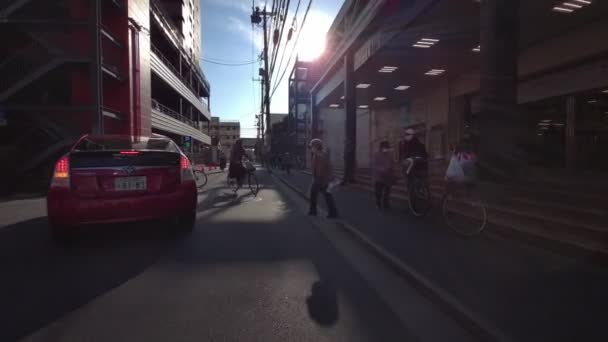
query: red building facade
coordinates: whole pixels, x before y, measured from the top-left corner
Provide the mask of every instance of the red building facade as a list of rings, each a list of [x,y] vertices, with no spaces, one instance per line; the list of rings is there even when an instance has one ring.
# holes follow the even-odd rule
[[[0,79],[0,158],[9,165],[8,179],[25,178],[45,179],[54,160],[79,136],[86,133],[146,135],[155,132],[168,135],[181,144],[184,137],[191,137],[192,143],[186,148],[189,153],[201,153],[210,142],[207,131],[210,114],[209,102],[210,87],[200,67],[200,4],[190,0],[102,0],[12,1],[0,2]]]

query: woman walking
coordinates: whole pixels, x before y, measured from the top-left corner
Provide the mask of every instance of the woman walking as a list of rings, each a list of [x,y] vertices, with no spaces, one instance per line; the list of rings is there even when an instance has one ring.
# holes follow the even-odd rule
[[[380,144],[380,150],[374,153],[373,172],[373,179],[375,186],[376,205],[378,209],[390,209],[390,203],[389,205],[391,187],[394,182],[394,161],[391,152],[389,141],[382,141]]]
[[[235,194],[241,188],[243,183],[243,179],[246,173],[246,170],[243,164],[243,158],[246,157],[246,152],[243,147],[241,139],[237,139],[233,147],[232,148],[230,156],[229,175],[228,177],[231,178],[236,179],[237,185],[235,189]]]

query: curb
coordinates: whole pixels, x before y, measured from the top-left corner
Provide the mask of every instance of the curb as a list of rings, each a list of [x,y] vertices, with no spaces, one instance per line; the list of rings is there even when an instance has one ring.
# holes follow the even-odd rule
[[[436,285],[431,281],[380,246],[375,243],[365,236],[362,232],[352,225],[342,219],[339,219],[334,222],[353,236],[358,241],[363,245],[368,248],[394,271],[408,280],[432,301],[440,305],[445,312],[453,318],[466,329],[476,336],[485,341],[492,341],[509,342],[512,340],[490,322],[470,310],[457,299],[441,287]],[[307,201],[309,200],[308,196],[305,192],[290,184],[286,180],[279,176],[272,174],[273,177],[279,180],[289,188]],[[322,207],[319,211],[325,211]]]

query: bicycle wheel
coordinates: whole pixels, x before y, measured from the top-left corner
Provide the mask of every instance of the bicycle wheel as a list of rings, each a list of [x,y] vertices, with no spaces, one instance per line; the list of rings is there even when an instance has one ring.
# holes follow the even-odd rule
[[[254,195],[258,195],[257,194],[259,190],[259,186],[257,178],[255,174],[253,173],[249,173],[248,176],[248,184],[250,189]]]
[[[475,194],[465,194],[453,191],[449,191],[443,196],[442,203],[442,211],[446,224],[455,231],[460,234],[467,236],[471,236],[480,233],[485,227],[487,223],[487,209],[485,203]]]
[[[195,175],[197,186],[199,189],[203,187],[207,184],[208,180],[208,177],[206,173],[199,171],[195,171]]]
[[[409,199],[408,203],[410,211],[414,216],[419,217],[423,216],[427,214],[431,207],[431,197],[429,188],[425,181],[417,178],[413,178],[411,187],[408,192],[409,194]]]

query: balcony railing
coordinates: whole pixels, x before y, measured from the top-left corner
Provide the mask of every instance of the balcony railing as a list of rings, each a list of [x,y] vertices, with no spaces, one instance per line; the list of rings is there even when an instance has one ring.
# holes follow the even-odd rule
[[[160,3],[156,0],[151,0],[151,6],[152,8],[164,24],[170,30],[171,34],[178,44],[178,48],[184,55],[188,56],[187,52],[184,51],[182,46],[184,38],[182,34],[173,20],[166,15],[166,11]],[[199,61],[188,61],[193,65],[203,84],[208,91],[210,88],[210,84],[202,70],[200,66]]]
[[[157,110],[161,112],[190,126],[196,128],[194,129],[200,130],[200,129],[196,123],[196,122],[185,116],[161,104],[156,100],[152,98],[152,108]]]
[[[176,76],[195,94],[198,99],[198,92],[186,77],[183,77],[179,71],[179,68],[172,63],[169,59],[164,56],[158,48],[153,45],[151,45],[151,49],[154,54],[156,54],[167,67],[172,70],[175,75]]]
[[[174,39],[179,43],[177,44],[182,44],[183,36],[179,30],[177,26],[173,21],[173,20],[166,15],[166,12],[160,3],[156,0],[152,0],[150,3],[152,10],[156,13],[163,23],[170,31]]]

